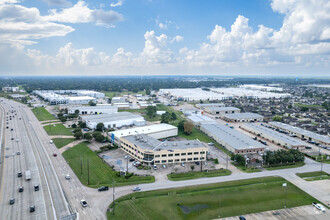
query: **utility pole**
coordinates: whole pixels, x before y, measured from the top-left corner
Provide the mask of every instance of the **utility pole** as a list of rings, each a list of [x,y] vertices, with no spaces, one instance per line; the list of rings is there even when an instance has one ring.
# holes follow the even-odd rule
[[[283,183],[282,186],[285,187],[285,201],[284,208],[286,208],[286,205],[287,201],[286,203],[287,197],[287,183]]]
[[[90,180],[89,175],[89,159],[87,160],[88,172],[88,186],[89,184],[89,178]]]
[[[115,187],[114,186],[115,182],[113,182],[113,215],[115,215]]]

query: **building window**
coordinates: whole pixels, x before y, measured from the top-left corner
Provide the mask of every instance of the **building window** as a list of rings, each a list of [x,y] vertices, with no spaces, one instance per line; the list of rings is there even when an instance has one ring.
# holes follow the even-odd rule
[[[168,157],[173,157],[173,154],[168,154]]]
[[[155,155],[155,157],[160,157],[160,155]]]
[[[179,159],[175,159],[175,162],[179,162],[181,160]]]
[[[186,159],[181,159],[182,162],[186,161]]]
[[[194,160],[198,160],[198,158],[194,158]]]
[[[185,153],[181,153],[181,156],[185,156],[187,154]]]
[[[166,157],[168,155],[164,154],[163,153],[162,157]]]
[[[192,155],[192,152],[189,152],[188,155]]]
[[[166,163],[166,160],[162,160],[162,163]]]
[[[200,160],[204,160],[204,157],[200,157]]]
[[[178,153],[176,153],[175,156],[180,156],[180,154]]]
[[[198,154],[198,152],[194,152],[194,155]]]
[[[203,151],[201,152],[199,153],[201,154],[205,154],[205,152]]]
[[[155,161],[156,165],[157,164],[161,161]]]
[[[192,158],[188,158],[188,161],[192,161]]]
[[[168,160],[169,163],[173,162],[173,160]]]

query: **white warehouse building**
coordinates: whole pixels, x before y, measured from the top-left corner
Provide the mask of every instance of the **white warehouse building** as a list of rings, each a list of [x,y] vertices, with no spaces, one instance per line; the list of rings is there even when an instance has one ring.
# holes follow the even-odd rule
[[[125,126],[135,125],[138,126],[142,126],[146,123],[143,117],[129,112],[119,112],[111,114],[91,115],[81,116],[82,121],[86,122],[87,127],[92,128],[90,129],[95,129],[98,123],[103,123],[106,129],[107,128],[119,128]]]
[[[96,106],[84,106],[72,107],[68,108],[68,113],[71,114],[75,114],[76,110],[80,111],[79,112],[78,114],[86,115],[91,114],[89,115],[96,114],[109,114],[116,113],[118,112],[118,108],[117,106],[107,105],[98,105]]]
[[[96,102],[96,99],[92,97],[88,96],[77,96],[73,97],[66,97],[68,101],[68,104],[73,105],[78,105],[87,104],[91,101]]]
[[[80,96],[88,96],[96,98],[104,98],[105,96],[105,94],[103,93],[98,92],[94,91],[78,91],[77,95]]]

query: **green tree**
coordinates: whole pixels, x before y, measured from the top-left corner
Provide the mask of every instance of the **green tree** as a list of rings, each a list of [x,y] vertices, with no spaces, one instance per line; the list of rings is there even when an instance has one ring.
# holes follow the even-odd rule
[[[102,132],[96,131],[92,133],[93,138],[96,138],[98,136],[102,134],[100,133]]]
[[[147,89],[146,90],[146,94],[149,95],[150,95],[151,91],[149,88]]]
[[[81,132],[81,128],[75,128],[73,131],[73,133]]]
[[[166,111],[166,113],[162,114],[161,117],[161,123],[169,123],[171,120],[171,114],[170,113]]]
[[[102,123],[98,123],[96,127],[96,131],[103,131],[104,129],[104,124]]]
[[[103,142],[105,140],[105,136],[104,136],[101,134],[100,134],[96,136],[95,139],[97,142]]]
[[[291,109],[293,107],[292,104],[289,104],[288,107],[289,108]]]
[[[60,120],[62,123],[66,122],[67,120],[67,118],[65,117],[61,117]]]
[[[274,116],[273,117],[273,121],[276,121],[281,122],[282,121],[282,117],[278,115]]]
[[[237,163],[239,167],[240,166],[245,166],[245,161],[246,163],[244,156],[240,154],[236,154],[234,155],[233,155],[231,159]]]
[[[186,135],[190,135],[192,133],[194,126],[194,124],[188,121],[185,121],[184,124],[184,132]]]
[[[80,139],[82,136],[83,135],[81,131],[77,132],[76,133],[75,131],[74,136],[76,139]]]
[[[87,126],[85,122],[80,122],[79,126],[81,127],[79,128],[86,128]]]
[[[181,120],[178,124],[178,130],[183,132],[184,130],[184,126],[185,120]]]
[[[91,106],[96,106],[96,104],[93,100],[89,101],[88,105],[89,104]]]
[[[171,117],[172,121],[175,121],[177,118],[176,114],[173,112],[172,111]]]
[[[147,110],[147,113],[146,113],[149,118],[153,118],[157,115],[156,114],[157,111],[155,106],[148,106],[146,110]]]
[[[79,110],[77,108],[75,111],[76,116],[77,115],[79,114]]]
[[[192,171],[194,170],[195,166],[193,165],[190,166],[190,167]]]
[[[90,133],[87,133],[83,134],[83,139],[87,140],[89,142],[93,139],[92,135]]]
[[[303,112],[307,112],[309,109],[309,108],[304,106],[302,107],[301,108],[302,113]]]
[[[77,126],[74,122],[71,126],[72,128],[76,128]]]

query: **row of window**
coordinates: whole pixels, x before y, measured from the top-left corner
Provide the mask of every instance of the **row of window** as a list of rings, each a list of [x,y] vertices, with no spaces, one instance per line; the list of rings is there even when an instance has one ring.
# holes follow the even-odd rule
[[[200,160],[204,160],[204,157],[199,157],[201,158],[195,157],[197,158],[193,158],[181,159],[182,160],[178,159],[172,160],[173,159],[169,160],[160,160],[162,161],[158,160],[155,160],[155,164],[164,163],[168,163],[179,162],[196,161]]]
[[[173,157],[173,155],[176,156],[180,156],[180,155],[182,156],[191,155],[195,154],[193,155],[198,155],[199,153],[201,154],[205,154],[204,150],[203,152],[193,152],[183,153],[179,154],[181,153],[169,154],[155,155],[155,157]]]

